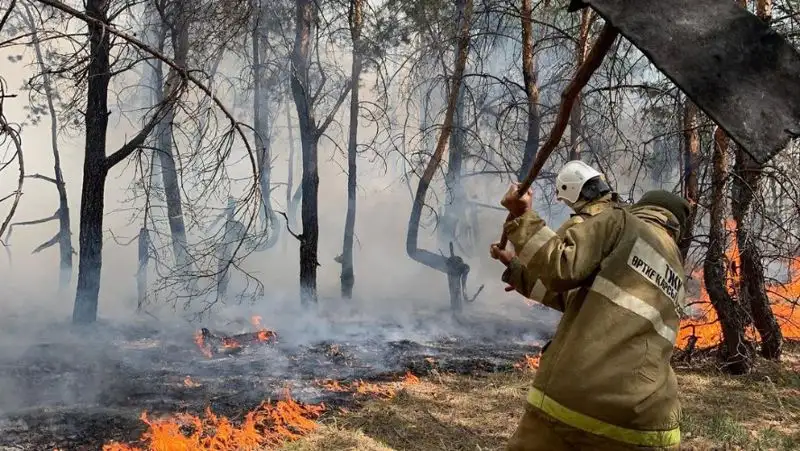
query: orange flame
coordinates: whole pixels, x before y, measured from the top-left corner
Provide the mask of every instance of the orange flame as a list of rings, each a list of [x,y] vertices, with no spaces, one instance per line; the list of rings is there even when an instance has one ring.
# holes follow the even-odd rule
[[[205,341],[205,340],[201,331],[197,331],[195,334],[194,339],[195,342],[200,349],[203,354],[208,358],[212,358],[212,353],[209,345]]]
[[[538,369],[540,360],[541,354],[535,356],[531,356],[526,354],[521,360],[513,365],[516,370],[523,371],[534,371]]]
[[[226,451],[253,450],[268,446],[275,446],[287,441],[295,440],[314,430],[317,424],[314,420],[320,416],[325,409],[325,405],[305,405],[294,402],[287,388],[284,399],[274,404],[264,402],[246,415],[241,425],[237,427],[226,417],[215,415],[210,409],[206,410],[203,418],[187,414],[178,414],[165,419],[155,420],[150,419],[145,411],[140,417],[149,427],[141,439],[147,444],[144,448],[113,442],[104,445],[103,451]]]
[[[195,382],[189,377],[191,376],[186,376],[184,380],[184,385],[188,387],[199,387],[201,384]]]
[[[398,382],[388,383],[372,383],[361,380],[356,380],[350,383],[343,383],[339,381],[329,379],[317,380],[315,384],[326,390],[333,392],[352,392],[354,396],[372,396],[384,399],[391,399],[396,395],[397,391],[408,385],[420,384],[420,379],[409,371],[403,375]]]
[[[793,258],[789,263],[789,282],[782,284],[769,284],[765,287],[771,302],[772,309],[785,339],[790,340],[800,340],[800,308],[795,308],[792,302],[796,302],[800,297],[800,258]],[[721,327],[704,284],[702,282],[698,298],[689,300],[701,313],[682,320],[676,346],[681,347],[686,347],[693,336],[696,340],[695,348],[699,349],[712,347],[718,345],[722,339]],[[738,268],[740,267],[739,249],[735,239],[731,239],[725,253],[727,265],[726,274],[726,284],[728,291],[734,298],[738,299],[740,275]],[[737,228],[734,220],[727,220],[725,226],[727,232],[732,235]],[[758,339],[758,332],[751,326],[745,331],[747,336],[753,339]],[[699,270],[693,273],[693,277],[703,281],[703,271]]]
[[[403,378],[402,383],[405,385],[410,385],[419,384],[420,382],[419,378],[415,375],[413,374],[409,371],[408,370]]]

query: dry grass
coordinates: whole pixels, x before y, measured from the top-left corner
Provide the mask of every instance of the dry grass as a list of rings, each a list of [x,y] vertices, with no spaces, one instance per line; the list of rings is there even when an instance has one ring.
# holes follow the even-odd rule
[[[421,383],[405,387],[393,399],[386,401],[377,400],[368,402],[360,409],[327,417],[317,431],[297,442],[286,445],[282,451],[384,451],[407,450],[477,451],[502,450],[523,411],[524,396],[534,376],[529,372],[475,377],[435,375],[423,379]],[[760,361],[756,371],[747,377],[734,378],[720,374],[709,361],[701,363],[692,368],[679,368],[678,372],[685,417],[683,428],[685,449],[766,450],[800,450],[800,345],[787,345],[785,361],[778,365]]]

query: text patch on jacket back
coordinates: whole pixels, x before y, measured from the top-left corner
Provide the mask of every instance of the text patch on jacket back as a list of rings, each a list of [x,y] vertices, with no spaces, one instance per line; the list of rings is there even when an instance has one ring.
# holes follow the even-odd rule
[[[646,242],[642,238],[638,238],[633,246],[628,259],[628,265],[635,270],[663,292],[673,303],[676,308],[679,308],[682,303],[682,293],[683,283],[678,273],[671,267],[663,256]]]

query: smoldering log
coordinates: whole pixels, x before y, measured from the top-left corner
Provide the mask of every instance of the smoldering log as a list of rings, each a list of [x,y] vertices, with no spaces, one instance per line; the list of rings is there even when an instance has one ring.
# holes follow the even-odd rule
[[[251,346],[255,344],[274,344],[277,340],[277,333],[267,329],[263,329],[258,331],[231,335],[230,336],[212,332],[207,328],[202,328],[196,339],[198,346],[208,355],[212,356],[217,356],[237,354],[243,351],[245,347]]]

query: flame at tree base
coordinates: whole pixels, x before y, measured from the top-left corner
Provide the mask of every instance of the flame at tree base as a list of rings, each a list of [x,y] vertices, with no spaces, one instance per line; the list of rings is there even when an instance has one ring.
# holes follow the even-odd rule
[[[771,304],[771,308],[785,340],[800,341],[800,305],[794,305],[800,297],[800,257],[796,257],[788,261],[788,281],[784,283],[768,283],[765,288]],[[695,340],[694,349],[704,349],[719,345],[722,341],[721,327],[715,310],[712,305],[704,283],[701,283],[699,297],[689,301],[701,312],[692,318],[687,318],[681,321],[676,347],[687,347],[691,340]],[[738,269],[741,267],[737,241],[730,239],[725,253],[726,269],[726,288],[736,303],[740,301],[739,292],[741,275]],[[745,331],[746,337],[755,342],[760,341],[760,336],[751,324]],[[732,219],[724,225],[729,236],[735,234],[736,224]],[[693,278],[703,281],[703,271],[699,270],[693,273]]]
[[[265,402],[246,415],[244,420],[240,426],[236,426],[226,417],[216,415],[208,408],[202,418],[188,414],[180,414],[158,420],[150,419],[145,411],[140,418],[150,427],[141,438],[146,446],[140,447],[113,442],[103,446],[103,451],[245,451],[280,445],[285,442],[296,440],[317,428],[316,420],[325,409],[324,405],[304,405],[293,400],[287,388],[285,392],[285,399],[273,404]]]

